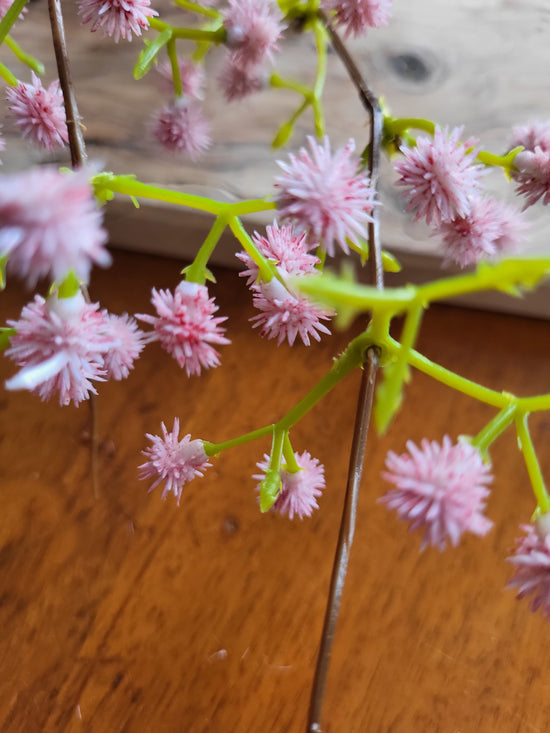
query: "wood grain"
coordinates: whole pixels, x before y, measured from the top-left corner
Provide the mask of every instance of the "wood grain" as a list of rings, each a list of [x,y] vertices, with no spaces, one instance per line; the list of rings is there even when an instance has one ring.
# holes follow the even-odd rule
[[[3,392],[0,399],[0,628],[0,729],[7,733],[70,732],[300,733],[304,730],[312,675],[341,508],[358,374],[349,377],[295,429],[293,443],[325,461],[328,484],[319,511],[310,521],[294,522],[259,513],[251,476],[269,441],[226,452],[205,476],[186,487],[179,507],[136,479],[145,432],[157,432],[177,414],[192,436],[219,441],[275,420],[322,375],[348,337],[341,333],[315,347],[273,348],[248,327],[252,311],[244,286],[235,292],[235,274],[219,270],[214,291],[227,321],[232,345],[223,349],[223,367],[189,381],[156,344],[148,347],[128,381],[100,385],[99,412],[101,494],[95,500],[90,486],[87,404],[76,409],[41,403],[29,394]],[[494,447],[495,481],[488,512],[496,527],[484,541],[468,536],[456,551],[419,553],[419,539],[375,501],[385,489],[380,473],[387,449],[403,450],[405,440],[477,431],[493,413],[415,373],[404,407],[387,436],[371,439],[355,540],[325,704],[326,733],[439,731],[447,733],[530,733],[548,730],[550,626],[504,588],[511,571],[506,561],[520,522],[528,520],[533,507],[526,472],[510,432]],[[420,346],[429,356],[491,386],[525,394],[549,389],[550,346],[547,323],[434,306],[427,315]],[[113,311],[148,312],[150,286],[174,286],[181,262],[118,252],[112,269],[94,274],[92,295]],[[543,416],[531,422],[544,473],[550,477],[549,419]],[[16,317],[27,297],[12,284],[2,296],[3,317]],[[5,358],[0,364],[2,381],[15,370]]]

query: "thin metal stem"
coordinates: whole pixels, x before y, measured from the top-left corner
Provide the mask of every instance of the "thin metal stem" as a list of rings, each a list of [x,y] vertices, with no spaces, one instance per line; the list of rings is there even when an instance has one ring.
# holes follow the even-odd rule
[[[65,37],[63,16],[60,0],[48,0],[49,13],[52,38],[61,90],[63,95],[72,167],[77,168],[82,167],[87,162],[87,156],[80,118],[72,84],[68,55]],[[90,394],[90,469],[93,494],[96,499],[99,494],[98,455],[99,451],[97,403],[96,395]],[[86,285],[81,285],[81,291],[87,303],[91,302]]]
[[[366,353],[358,399],[354,430],[343,509],[331,578],[329,593],[311,695],[307,727],[307,733],[321,733],[322,708],[331,658],[332,648],[355,529],[358,501],[369,428],[373,406],[376,376],[379,365],[379,353],[376,347],[370,347]],[[371,128],[368,164],[372,187],[378,191],[379,170],[382,136],[383,116],[377,99],[368,88],[357,67],[326,15],[320,10],[320,16],[325,24],[335,50],[344,64],[352,81],[356,87],[361,101],[369,116]],[[383,290],[383,269],[378,210],[374,206],[373,221],[369,226],[369,283]]]

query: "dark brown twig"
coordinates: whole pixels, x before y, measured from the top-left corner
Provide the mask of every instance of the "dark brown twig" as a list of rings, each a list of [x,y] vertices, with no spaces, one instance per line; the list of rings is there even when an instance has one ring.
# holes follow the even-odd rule
[[[60,85],[63,95],[72,167],[77,168],[81,167],[87,162],[87,154],[81,125],[81,121],[73,89],[65,37],[63,16],[60,0],[48,0],[49,13],[52,37]],[[90,394],[90,456],[92,489],[96,499],[99,494],[98,463],[98,451],[99,447],[97,423],[97,402],[94,394]],[[81,291],[85,299],[89,304],[90,300],[87,288],[81,285]]]
[[[375,346],[367,350],[363,370],[357,407],[344,504],[332,573],[329,594],[311,696],[307,730],[308,733],[321,733],[321,723],[322,709],[336,625],[339,613],[354,533],[362,471],[373,404],[375,383],[379,362],[379,353]],[[362,103],[368,112],[371,128],[369,152],[369,171],[372,185],[377,191],[378,185],[383,119],[378,100],[369,90],[349,53],[327,17],[321,11],[320,16],[325,24],[335,50],[344,64],[352,81],[357,89]],[[373,211],[373,221],[369,226],[369,280],[379,289],[383,289],[383,271],[378,212],[376,206]]]

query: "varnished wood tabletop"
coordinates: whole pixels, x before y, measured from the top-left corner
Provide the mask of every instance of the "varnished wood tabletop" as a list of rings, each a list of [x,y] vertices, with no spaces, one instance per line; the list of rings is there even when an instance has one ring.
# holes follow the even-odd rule
[[[304,731],[312,676],[341,509],[358,375],[350,376],[294,430],[293,444],[325,462],[328,485],[314,518],[299,523],[258,512],[251,475],[270,441],[225,452],[204,477],[185,487],[180,507],[170,498],[165,502],[136,477],[145,435],[179,415],[184,431],[217,442],[275,420],[322,375],[348,338],[341,333],[313,348],[279,346],[261,340],[246,322],[253,312],[242,281],[220,270],[215,292],[233,344],[222,351],[223,368],[189,380],[156,344],[149,346],[128,381],[99,385],[100,492],[95,499],[89,478],[88,407],[60,408],[25,393],[0,393],[0,729],[6,733],[105,731],[183,733],[300,733]],[[385,489],[380,473],[387,449],[403,450],[405,440],[477,432],[494,413],[415,373],[404,407],[387,436],[370,440],[356,535],[325,702],[325,733],[493,733],[536,733],[550,730],[550,625],[503,589],[511,572],[505,558],[533,508],[526,472],[511,433],[503,435],[494,449],[495,481],[488,511],[496,526],[484,541],[470,536],[456,550],[419,552],[419,539],[375,501]],[[547,322],[434,306],[427,315],[419,347],[430,357],[491,386],[524,394],[550,390],[550,326]],[[173,287],[181,263],[119,252],[110,271],[94,273],[92,296],[112,311],[147,312],[151,286]],[[550,477],[549,418],[531,420],[544,474]],[[2,319],[16,316],[28,296],[11,285],[2,296]],[[15,370],[5,358],[0,365],[2,381]]]

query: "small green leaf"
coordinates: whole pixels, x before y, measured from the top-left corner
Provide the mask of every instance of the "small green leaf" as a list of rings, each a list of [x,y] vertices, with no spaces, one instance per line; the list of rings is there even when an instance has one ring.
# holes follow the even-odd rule
[[[8,254],[0,256],[0,291],[5,289],[6,285],[6,268],[8,260],[9,255]]]
[[[72,269],[67,276],[60,285],[58,289],[58,298],[69,298],[73,297],[78,293],[80,286],[80,281]]]
[[[172,28],[165,28],[159,35],[140,52],[137,62],[133,70],[133,75],[136,80],[143,78],[148,72],[159,51],[171,40],[173,33]]]
[[[263,514],[268,511],[276,501],[281,485],[280,471],[278,467],[268,470],[265,477],[260,486],[260,510]]]
[[[289,140],[293,133],[294,127],[293,123],[288,122],[281,125],[272,142],[272,148],[276,149],[284,146]]]

